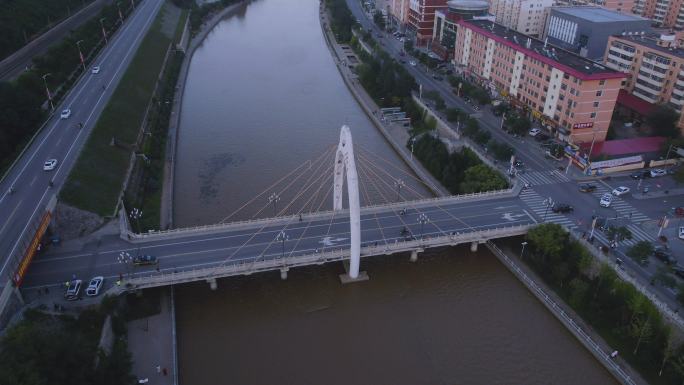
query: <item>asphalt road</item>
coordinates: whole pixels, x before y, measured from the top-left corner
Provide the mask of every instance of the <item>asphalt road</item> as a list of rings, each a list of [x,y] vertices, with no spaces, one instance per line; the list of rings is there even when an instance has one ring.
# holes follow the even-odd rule
[[[64,20],[8,57],[0,61],[0,81],[8,81],[18,76],[23,72],[25,68],[32,65],[32,59],[47,52],[50,47],[60,42],[69,35],[71,31],[77,28],[99,13],[102,8],[108,4],[112,3],[112,0],[96,0],[68,18]]]
[[[77,157],[80,150],[92,128],[124,73],[145,34],[154,20],[163,2],[162,0],[145,0],[112,38],[96,59],[93,65],[100,65],[102,71],[98,74],[84,73],[61,104],[56,107],[56,112],[48,121],[41,132],[17,162],[0,184],[0,278],[0,285],[4,285],[5,279],[13,274],[14,264],[9,262],[23,253],[23,242],[32,237],[32,228],[43,213],[48,201],[58,193]],[[43,163],[48,159],[57,159],[59,163],[54,171],[43,171]],[[69,119],[60,119],[60,111],[65,108],[69,108],[73,111]],[[84,129],[79,129],[78,122],[84,122]],[[49,187],[50,180],[54,182],[54,187]],[[8,193],[13,185],[14,193]]]
[[[330,217],[310,219],[305,216],[301,222],[296,218],[289,224],[275,224],[205,235],[187,235],[172,239],[147,242],[138,246],[114,237],[103,239],[74,252],[60,253],[59,246],[35,259],[25,281],[24,288],[58,285],[75,275],[83,280],[101,274],[106,277],[110,286],[117,279],[119,274],[127,274],[127,266],[132,274],[144,274],[156,270],[155,266],[135,267],[119,264],[118,257],[121,252],[127,252],[132,256],[149,254],[159,258],[159,270],[167,272],[196,269],[258,258],[272,258],[328,251],[332,249],[349,248],[349,216]],[[366,209],[361,219],[361,237],[363,246],[380,245],[405,240],[402,230],[405,226],[411,235],[416,238],[444,235],[534,223],[521,201],[515,197],[504,197],[481,201],[464,201],[437,206],[433,204],[417,206],[407,202],[407,213],[402,215],[399,208],[387,208],[380,212],[370,212]],[[282,230],[288,236],[284,243],[276,239]],[[427,223],[421,224],[418,219],[422,213],[428,218]]]

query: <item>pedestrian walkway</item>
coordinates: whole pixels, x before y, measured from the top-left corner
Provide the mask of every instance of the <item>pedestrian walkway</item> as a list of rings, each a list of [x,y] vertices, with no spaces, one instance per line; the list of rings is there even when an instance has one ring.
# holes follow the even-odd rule
[[[565,174],[557,170],[552,170],[548,171],[536,171],[518,174],[518,178],[525,183],[528,183],[533,186],[536,185],[541,185],[562,183],[569,182],[570,178]]]
[[[655,242],[655,238],[633,223],[625,226],[631,231],[632,235],[632,239],[626,240],[618,241],[616,246],[626,246],[630,247],[641,241]],[[611,243],[608,239],[606,234],[601,231],[596,229],[594,233],[594,237],[602,243],[607,244]]]
[[[610,208],[616,211],[618,218],[622,217],[628,219],[633,223],[640,223],[651,219],[649,217],[640,212],[629,203],[620,197],[614,196]],[[596,190],[592,193],[599,201],[601,196],[606,193],[611,193],[611,190],[602,184],[598,184]]]
[[[554,223],[572,229],[578,226],[573,221],[564,215],[559,213],[554,213],[552,210],[553,202],[548,200],[550,198],[543,197],[536,192],[530,189],[524,189],[519,196],[524,203],[539,217],[541,222],[548,223]]]

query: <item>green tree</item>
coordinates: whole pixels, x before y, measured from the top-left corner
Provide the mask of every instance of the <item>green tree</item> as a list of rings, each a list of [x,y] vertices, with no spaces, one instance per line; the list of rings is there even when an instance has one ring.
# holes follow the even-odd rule
[[[494,140],[490,140],[488,146],[490,150],[494,157],[500,161],[508,161],[514,153],[514,149],[506,143],[501,142]]]
[[[664,286],[670,288],[674,288],[677,283],[675,279],[670,273],[670,269],[665,266],[659,266],[655,274],[653,275],[652,280],[655,283],[659,283]]]
[[[639,264],[643,266],[648,266],[649,262],[649,256],[653,254],[654,249],[652,244],[647,241],[640,241],[628,249],[626,254],[632,259]]]
[[[680,284],[678,287],[677,295],[677,299],[679,303],[683,306],[684,306],[684,284]]]
[[[446,116],[446,117],[449,122],[454,122],[460,119],[462,112],[460,109],[456,108],[449,108],[445,110]]]
[[[474,119],[470,118],[469,117],[462,130],[463,135],[467,136],[468,137],[473,138],[479,133],[480,129],[478,122]]]
[[[467,169],[464,174],[464,179],[460,187],[462,193],[470,193],[487,191],[498,190],[506,188],[508,185],[507,181],[495,170],[483,164],[477,165]]]
[[[488,131],[484,130],[479,130],[475,135],[473,139],[475,142],[479,144],[484,146],[485,145],[489,142],[491,138],[491,134]]]
[[[680,136],[680,131],[677,127],[677,122],[679,118],[679,115],[676,111],[669,107],[664,105],[658,105],[647,117],[646,122],[653,130],[656,135],[672,138],[676,138]]]

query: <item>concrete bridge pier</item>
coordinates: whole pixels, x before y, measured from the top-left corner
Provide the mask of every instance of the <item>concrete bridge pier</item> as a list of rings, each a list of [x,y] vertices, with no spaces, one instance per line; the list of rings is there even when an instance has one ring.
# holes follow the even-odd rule
[[[476,241],[475,241],[471,243],[471,247],[470,248],[471,252],[477,252],[478,248],[478,244],[480,244]]]
[[[287,280],[289,268],[284,267],[286,268],[281,268],[280,271],[281,280]]]
[[[215,278],[211,278],[213,279],[207,279],[207,283],[209,283],[210,287],[211,290],[214,291],[217,289],[217,282]]]
[[[411,262],[416,262],[418,258],[418,250],[413,250],[412,252],[411,250],[410,261]]]

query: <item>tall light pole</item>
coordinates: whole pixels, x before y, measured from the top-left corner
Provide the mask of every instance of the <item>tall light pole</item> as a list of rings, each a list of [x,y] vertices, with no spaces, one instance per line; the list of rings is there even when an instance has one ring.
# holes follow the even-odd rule
[[[44,82],[45,88],[50,105],[52,111],[54,111],[54,103],[53,105],[52,95],[49,89],[46,81],[46,77],[51,75],[51,73],[47,73],[42,76],[42,78]]]
[[[426,214],[425,213],[421,213],[418,217],[417,220],[418,224],[419,222],[421,226],[421,240],[423,239],[424,229],[424,225],[430,221]]]
[[[76,44],[78,49],[79,55],[80,60],[84,71],[86,70],[84,60],[84,56],[83,56],[80,44],[81,42],[82,44],[83,40],[80,40],[76,42]]]
[[[130,280],[131,275],[130,272],[130,265],[133,261],[133,257],[127,252],[123,251],[118,254],[117,260],[119,264],[124,264],[126,272]]]
[[[141,231],[139,220],[141,217],[143,213],[142,210],[136,209],[138,208],[133,208],[129,215],[130,218],[135,220],[136,222],[137,228],[137,232],[140,233]]]
[[[523,258],[525,247],[528,243],[527,241],[523,241],[521,244],[522,247],[520,255],[520,259],[522,260]]]
[[[545,215],[544,213],[543,222],[547,221],[546,220],[546,217],[548,213],[549,208],[554,204],[553,200],[549,197],[544,200],[544,204],[546,205]]]
[[[106,45],[108,42],[106,32],[103,21],[107,19],[105,18],[100,18],[99,21],[101,25],[102,32]]]
[[[276,238],[276,241],[280,241],[282,243],[281,258],[284,259],[285,243],[288,239],[289,241],[289,236],[284,232],[286,231],[281,230],[278,234]]]
[[[132,11],[135,7],[135,5],[134,0],[129,1],[131,2],[131,9]]]
[[[414,138],[413,136],[411,139],[411,160],[413,160],[414,145],[416,140],[415,136]]]
[[[274,212],[273,216],[276,217],[277,215],[277,203],[280,199],[280,197],[277,193],[273,193],[269,196],[268,200],[269,204],[273,203],[273,212]]]
[[[123,19],[121,10],[120,6],[120,2],[117,2],[116,4],[118,11],[119,18],[120,24],[123,24]]]
[[[405,182],[404,181],[400,179],[396,179],[394,183],[397,189],[397,202],[401,201],[400,200],[400,194],[401,188],[405,186]]]

